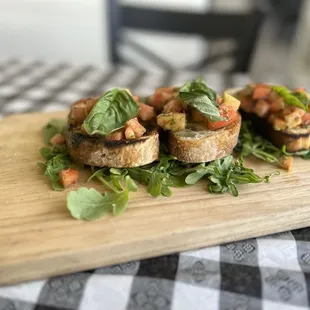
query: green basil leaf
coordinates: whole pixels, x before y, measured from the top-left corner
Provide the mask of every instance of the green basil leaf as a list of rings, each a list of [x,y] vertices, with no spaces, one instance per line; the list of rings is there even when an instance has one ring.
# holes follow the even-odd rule
[[[310,105],[309,104],[309,99],[307,95],[308,94],[306,94],[302,92],[293,92],[293,95],[302,103],[306,106]]]
[[[295,95],[289,90],[285,87],[283,86],[274,86],[273,85],[272,90],[276,93],[281,97],[282,97],[285,103],[286,104],[298,107],[306,111],[307,111],[307,105],[306,105],[301,101],[299,100],[300,96],[299,95],[297,96]]]
[[[61,119],[53,119],[47,123],[43,128],[42,130],[43,132],[43,137],[45,144],[49,144],[52,137],[59,133],[62,134],[64,133],[66,125],[66,121]]]
[[[129,120],[137,116],[139,110],[139,106],[137,102],[129,95],[127,91],[115,88],[109,91],[103,96],[101,97],[92,109],[90,113],[85,120],[83,124],[86,131],[89,135],[99,134],[105,136],[118,129],[124,127],[125,123]]]
[[[218,108],[218,104],[216,100],[216,93],[210,88],[207,85],[202,79],[197,79],[193,81],[185,83],[180,89],[178,97],[187,104],[197,109],[201,113],[211,120],[216,121],[223,120],[223,118],[220,114]]]
[[[212,121],[219,121],[224,119],[225,118],[221,117],[218,109],[214,104],[213,105],[211,100],[207,95],[193,92],[191,93],[180,92],[179,95],[180,99],[190,106],[194,107],[195,108],[201,113],[205,116]]]

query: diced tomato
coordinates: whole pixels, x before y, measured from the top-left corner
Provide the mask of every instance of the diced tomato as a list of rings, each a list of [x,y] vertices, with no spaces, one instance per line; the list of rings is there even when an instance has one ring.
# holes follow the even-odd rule
[[[296,89],[295,87],[294,92],[297,92],[306,93],[306,89],[301,87],[297,88]]]
[[[59,175],[60,181],[65,188],[77,182],[79,178],[79,171],[75,169],[71,168],[70,168],[59,171]]]
[[[263,100],[258,100],[255,105],[254,112],[255,110],[256,115],[260,116],[258,117],[263,117],[267,115],[269,110],[269,103],[267,101]]]
[[[156,115],[156,114],[153,107],[147,105],[142,103],[140,103],[139,106],[139,118],[143,121],[147,121],[153,119]]]
[[[170,94],[174,92],[175,88],[176,87],[160,87],[162,88],[157,88],[155,89],[155,93],[164,93],[162,92],[166,93],[170,93]]]
[[[86,110],[88,114],[89,114],[92,109],[97,102],[99,98],[88,98],[88,100],[87,98],[85,102],[86,106]]]
[[[255,100],[260,99],[264,99],[268,98],[268,97],[271,92],[271,87],[267,85],[263,84],[259,84],[255,85],[252,98]]]
[[[127,134],[128,136],[132,136],[131,134],[131,130],[129,130],[127,131],[128,128],[131,128],[134,133],[136,139],[142,136],[146,131],[146,130],[139,122],[137,118],[135,118],[126,122],[125,127],[125,135],[127,139]]]
[[[71,113],[71,117],[74,121],[78,123],[82,123],[85,119],[87,115],[86,106],[84,102],[82,101],[78,101],[72,105]]]
[[[194,108],[193,107],[191,111],[192,119],[195,122],[201,122],[205,120],[205,116],[200,112],[196,109]]]
[[[305,113],[303,117],[302,118],[302,124],[305,125],[310,125],[310,113]]]
[[[252,99],[245,97],[241,97],[241,103],[240,105],[241,109],[248,113],[252,113],[253,112],[255,107],[255,103]]]
[[[171,94],[163,92],[159,93],[155,93],[154,98],[153,96],[153,101],[151,103],[152,106],[155,107],[156,110],[160,110],[165,104],[170,98],[171,100]]]
[[[61,134],[59,133],[55,135],[50,139],[50,143],[53,145],[58,145],[65,144],[65,140],[66,141],[64,136]]]
[[[117,130],[111,133],[107,136],[106,135],[106,140],[111,141],[117,141],[121,140],[125,138],[124,130],[123,128],[118,130]]]
[[[270,110],[272,113],[276,113],[284,109],[285,108],[285,104],[283,98],[279,97],[276,97],[278,98],[273,101],[269,101],[271,102],[270,106]]]
[[[276,117],[272,119],[272,123],[275,130],[282,130],[287,128],[287,124],[285,120],[279,117]]]
[[[133,99],[137,102],[141,101],[140,100],[140,97],[135,95],[134,94]]]
[[[237,120],[237,112],[231,107],[230,107],[222,105],[219,108],[220,115],[224,118],[224,120],[216,121],[212,122],[214,121],[207,120],[207,125],[208,129],[212,130],[216,130],[227,126],[233,123]]]
[[[294,161],[292,156],[281,156],[280,159],[280,166],[285,169],[289,171],[291,171],[293,165],[293,161]]]
[[[183,102],[183,101],[176,99],[172,99],[174,100],[170,100],[163,108],[163,113],[167,114],[168,113],[176,112],[179,113],[184,111],[185,106]]]
[[[131,140],[136,139],[136,136],[134,131],[131,127],[127,127],[125,130],[125,137],[127,140]]]

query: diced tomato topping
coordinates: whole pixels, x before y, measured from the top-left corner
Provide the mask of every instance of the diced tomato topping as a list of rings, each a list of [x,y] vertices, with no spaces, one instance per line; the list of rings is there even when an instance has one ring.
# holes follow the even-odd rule
[[[296,89],[295,87],[294,92],[297,92],[306,93],[306,89],[301,87],[297,88]]]
[[[117,141],[121,140],[125,138],[124,131],[123,127],[122,129],[117,130],[111,133],[107,136],[106,135],[106,140],[111,141]]]
[[[184,105],[183,101],[176,99],[172,99],[165,105],[163,109],[163,113],[170,113],[175,112],[179,113],[184,111]]]
[[[147,105],[142,103],[140,103],[139,106],[139,118],[143,121],[147,121],[153,119],[156,115],[156,114],[153,107]]]
[[[305,113],[302,118],[302,124],[305,125],[310,125],[310,113]]]
[[[223,98],[217,95],[216,100],[218,104],[221,104],[223,100],[221,99]]]
[[[87,98],[85,102],[86,106],[86,110],[88,114],[89,114],[92,109],[96,103],[97,103],[99,98],[88,98],[88,100]]]
[[[174,92],[175,88],[176,87],[160,87],[162,88],[157,88],[155,89],[155,93],[161,93],[165,92],[166,93],[170,93],[170,94]]]
[[[240,107],[246,112],[248,113],[252,113],[254,110],[255,106],[255,102],[253,100],[246,97],[242,97],[240,101],[241,101]]]
[[[59,175],[60,181],[65,188],[77,182],[79,178],[79,171],[75,169],[71,168],[70,168],[59,171]]]
[[[76,122],[81,123],[85,120],[86,116],[87,116],[86,105],[83,101],[78,101],[72,105],[71,114],[72,119]]]
[[[135,118],[126,122],[125,127],[125,136],[128,140],[127,136],[130,137],[128,136],[132,137],[132,130],[134,133],[134,138],[138,138],[142,136],[146,131],[146,130],[139,122],[137,118]],[[128,128],[132,128],[128,130],[127,130]]]
[[[268,98],[268,97],[271,92],[271,87],[267,85],[263,84],[259,84],[255,85],[252,98],[255,100],[260,99],[264,99]]]
[[[231,107],[230,107],[222,105],[219,108],[220,115],[225,119],[223,120],[217,121],[213,121],[215,122],[209,120],[207,121],[207,125],[208,129],[212,130],[216,130],[227,126],[233,123],[237,120],[237,112]]]
[[[141,101],[140,100],[140,97],[135,95],[134,94],[133,99],[137,102]]]
[[[255,109],[254,107],[255,112],[259,117],[263,117],[267,115],[269,110],[269,103],[267,101],[263,100],[258,100],[255,105]]]
[[[53,145],[60,145],[65,143],[65,137],[61,134],[59,133],[55,135],[51,138],[50,143]]]

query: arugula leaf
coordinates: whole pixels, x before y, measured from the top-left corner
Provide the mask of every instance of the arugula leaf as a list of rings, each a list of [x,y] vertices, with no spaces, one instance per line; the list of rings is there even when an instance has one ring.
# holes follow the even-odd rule
[[[56,155],[61,154],[65,154],[67,153],[66,146],[64,145],[60,145],[52,148],[44,147],[43,146],[40,150],[40,154],[45,160],[49,160],[56,156]]]
[[[304,96],[300,92],[294,93],[296,94],[293,93],[285,87],[283,86],[274,86],[273,85],[272,90],[276,93],[281,97],[282,97],[285,103],[286,104],[298,107],[306,111],[307,111],[309,100],[306,101]]]
[[[67,168],[70,166],[71,160],[69,156],[65,154],[58,154],[52,158],[47,161],[46,164],[45,175],[50,179],[53,189],[57,191],[61,191],[63,190],[63,186],[61,185],[58,173],[62,170]]]
[[[181,187],[186,186],[183,176],[174,176],[170,173],[170,169],[175,166],[176,160],[174,156],[161,152],[159,160],[157,163],[149,165],[143,167],[133,168],[128,168],[128,173],[133,179],[142,184],[147,186],[147,192],[151,194],[152,197],[157,197],[161,195],[166,196],[171,196],[172,193],[168,186],[175,187]]]
[[[287,156],[299,156],[304,159],[310,159],[310,148],[309,150],[305,150],[299,151],[292,153],[286,151],[286,147],[285,144],[282,148],[282,153]]]
[[[89,135],[99,134],[105,136],[116,130],[117,130],[123,127],[127,121],[137,116],[139,110],[139,106],[138,104],[127,91],[114,88],[101,97],[92,109],[90,113],[87,117],[83,123],[84,128]]]
[[[237,185],[242,184],[254,183],[269,182],[271,177],[275,174],[278,174],[278,172],[268,175],[263,178],[254,173],[255,172],[251,169],[243,166],[243,158],[239,157],[234,163],[233,161],[233,157],[234,156],[230,155],[224,158],[216,160],[207,165],[201,164],[195,167],[195,171],[188,174],[185,180],[187,184],[196,184],[200,179],[205,178],[209,180],[208,190],[212,193],[219,193],[230,192],[234,196],[239,196]]]
[[[96,190],[92,188],[89,189],[84,187],[80,187],[77,191],[70,191],[67,196],[67,207],[74,218],[82,220],[93,220],[98,219],[104,215],[110,212],[112,208],[111,204],[108,203],[107,198],[103,196]]]
[[[44,126],[42,130],[43,134],[43,137],[45,144],[49,144],[52,137],[58,133],[63,134],[65,130],[66,122],[65,120],[59,119],[52,119]]]
[[[72,191],[68,193],[67,198],[67,207],[74,218],[85,220],[94,220],[98,219],[107,214],[111,212],[116,216],[122,213],[126,208],[128,204],[129,196],[129,192],[136,192],[138,189],[136,185],[132,179],[128,175],[125,178],[125,186],[123,187],[121,192],[107,192],[102,195],[94,189],[80,188],[76,191]]]
[[[185,83],[180,89],[178,97],[187,104],[195,108],[209,119],[215,121],[223,120],[223,117],[221,117],[218,109],[218,105],[216,99],[216,93],[210,88],[207,85],[202,79],[197,79],[193,81]]]
[[[240,152],[240,156],[245,157],[251,155],[270,163],[279,163],[280,158],[282,154],[281,150],[276,147],[270,142],[266,140],[259,135],[256,134],[250,121],[243,121],[241,127],[239,136],[239,140],[235,151]]]

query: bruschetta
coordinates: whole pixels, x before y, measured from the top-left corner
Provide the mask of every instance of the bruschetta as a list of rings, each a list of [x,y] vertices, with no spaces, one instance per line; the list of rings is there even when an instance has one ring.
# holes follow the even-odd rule
[[[227,92],[236,97],[241,102],[240,109],[244,118],[251,119],[258,132],[264,136],[279,148],[285,146],[287,151],[293,153],[299,151],[310,149],[310,105],[309,95],[304,88],[298,88],[291,90],[284,86],[265,84],[260,83],[258,84],[250,84],[241,89],[235,90],[228,90]]]
[[[230,155],[237,143],[241,124],[241,117],[238,112],[240,101],[226,93],[220,96],[213,90],[201,79],[186,83],[183,87],[174,87],[160,88],[155,90],[154,94],[147,99],[148,104],[152,106],[157,113],[157,123],[160,128],[168,133],[168,152],[182,162],[192,163],[208,162]]]
[[[113,89],[100,97],[84,98],[72,104],[68,118],[68,123],[66,135],[66,142],[70,156],[78,163],[88,165],[102,167],[115,167],[119,168],[140,166],[148,164],[158,159],[159,153],[159,135],[156,128],[152,124],[152,120],[156,119],[156,113],[152,107],[140,102],[138,96],[132,96],[128,90]]]

